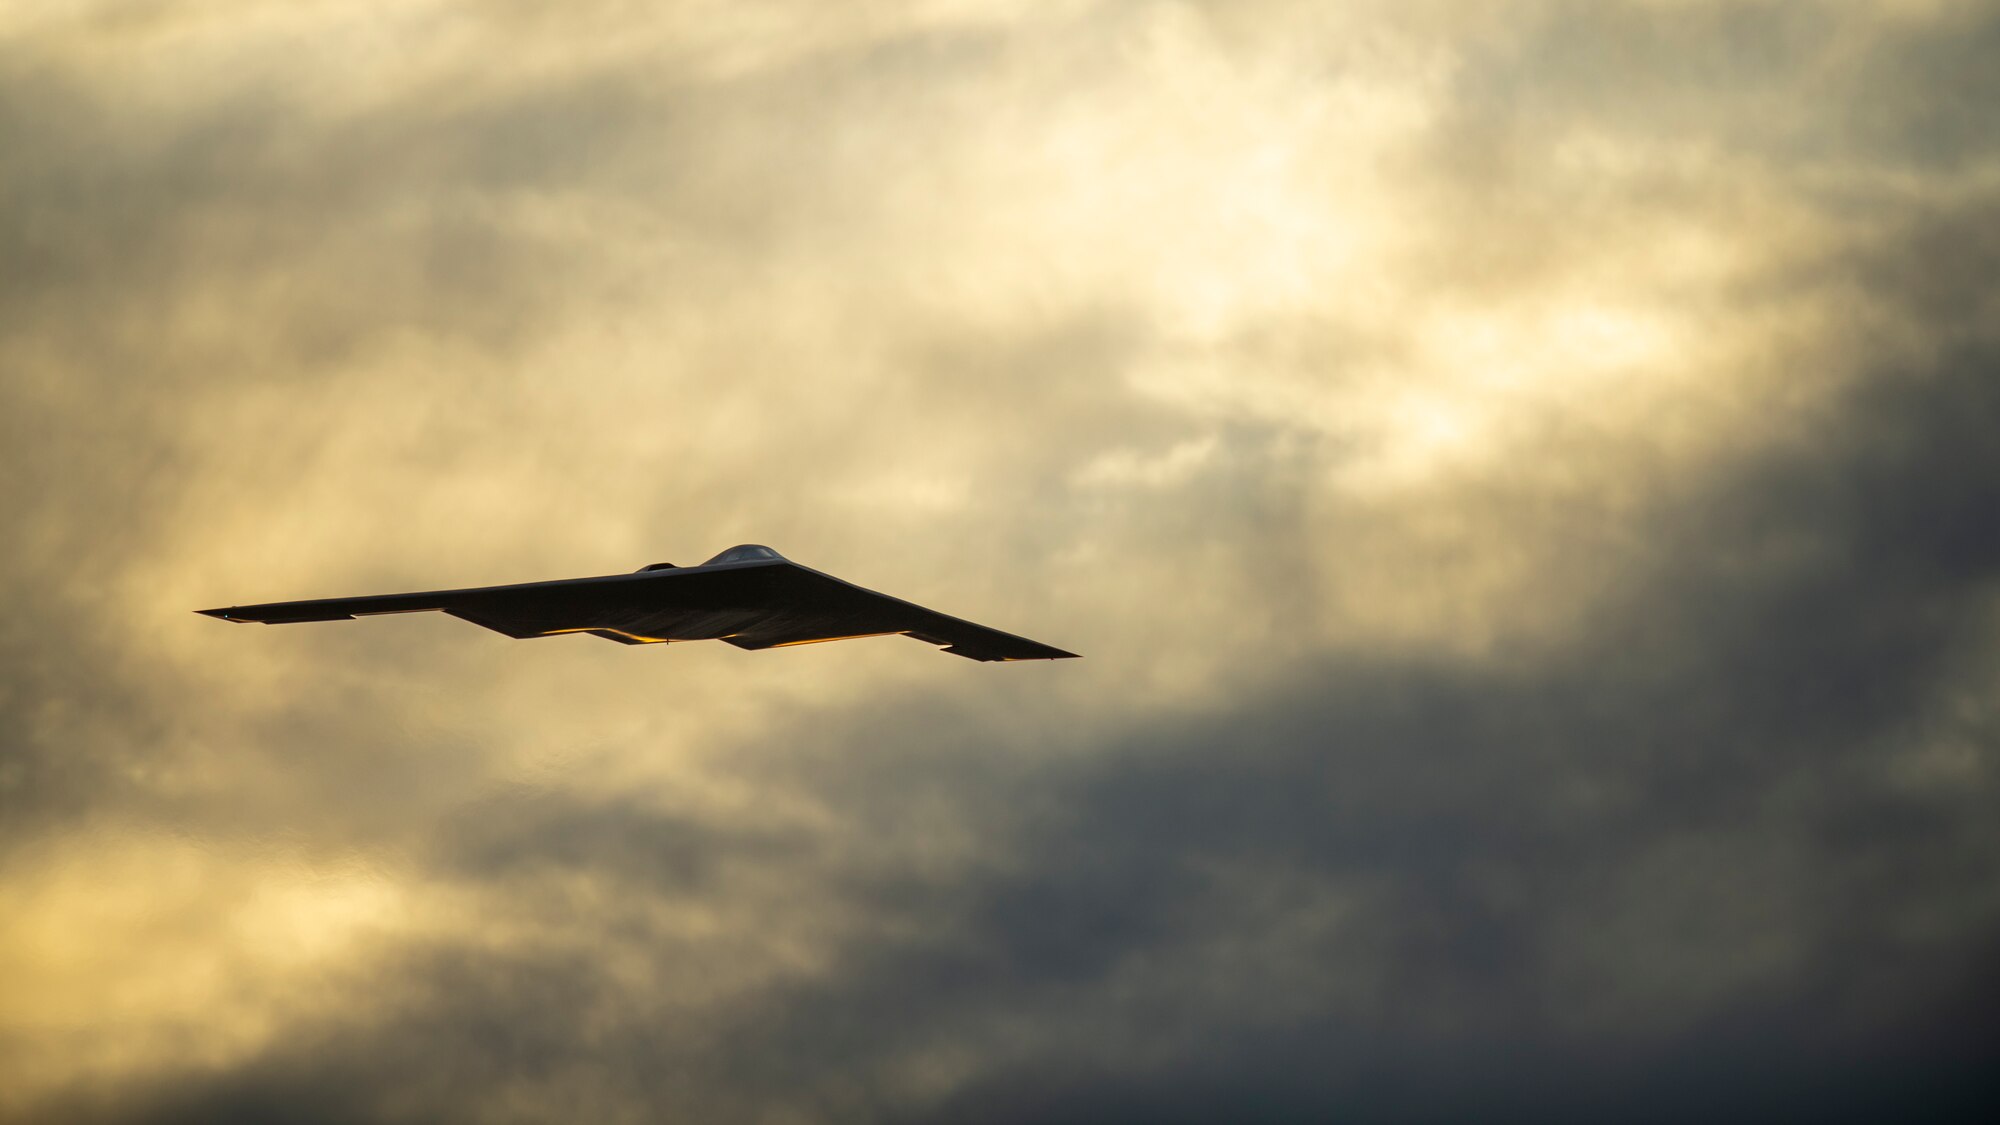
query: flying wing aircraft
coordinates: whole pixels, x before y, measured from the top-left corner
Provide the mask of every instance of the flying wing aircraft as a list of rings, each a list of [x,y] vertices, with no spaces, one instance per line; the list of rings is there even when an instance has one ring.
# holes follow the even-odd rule
[[[270,603],[195,611],[221,620],[272,624],[336,620],[395,613],[438,611],[518,639],[583,632],[629,645],[712,639],[751,650],[879,635],[905,635],[977,661],[1008,661],[1070,658],[1075,654],[871,591],[793,562],[766,546],[741,544],[693,568],[658,562],[628,574],[451,590]]]

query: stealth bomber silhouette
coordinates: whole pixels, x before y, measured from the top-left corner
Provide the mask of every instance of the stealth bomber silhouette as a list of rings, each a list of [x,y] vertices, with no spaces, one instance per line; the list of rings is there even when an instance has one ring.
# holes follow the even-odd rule
[[[871,591],[790,561],[766,546],[741,544],[693,568],[658,562],[628,574],[465,589],[270,603],[195,611],[221,620],[272,624],[338,620],[385,614],[438,611],[518,639],[584,633],[631,645],[715,639],[750,650],[880,635],[905,635],[977,661],[1009,661],[1070,658],[1075,654]]]

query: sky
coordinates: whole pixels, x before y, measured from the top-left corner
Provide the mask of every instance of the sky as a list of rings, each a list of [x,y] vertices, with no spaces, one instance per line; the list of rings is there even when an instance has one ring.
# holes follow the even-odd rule
[[[0,629],[0,1121],[965,1122],[1928,1120],[1980,1119],[2000,1021],[2000,68],[2000,3],[1967,1],[943,0],[910,3],[15,0],[0,4],[0,494],[10,606]],[[718,643],[627,648],[582,635],[520,643],[435,614],[270,628],[199,618],[193,608],[625,572],[746,542],[867,586],[1082,654],[1081,661],[980,665],[895,637],[751,654]]]

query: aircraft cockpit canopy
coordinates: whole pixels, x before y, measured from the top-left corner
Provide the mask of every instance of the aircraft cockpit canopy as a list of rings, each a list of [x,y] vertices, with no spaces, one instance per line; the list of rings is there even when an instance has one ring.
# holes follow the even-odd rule
[[[731,548],[706,561],[703,566],[725,563],[761,561],[780,561],[783,557],[770,548],[762,545],[745,544]]]

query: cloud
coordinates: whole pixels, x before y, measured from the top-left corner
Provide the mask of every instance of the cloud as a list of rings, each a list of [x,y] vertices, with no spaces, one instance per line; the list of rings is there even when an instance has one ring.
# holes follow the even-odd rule
[[[981,748],[985,735],[914,739],[908,730],[979,730],[975,716],[910,700],[833,738],[797,731],[781,787],[815,792],[835,822],[750,864],[814,872],[857,920],[825,937],[832,961],[786,971],[727,1000],[691,1035],[667,988],[621,989],[614,949],[664,970],[684,955],[658,928],[625,934],[633,912],[688,898],[732,899],[708,865],[743,860],[738,831],[533,798],[511,813],[469,808],[449,868],[501,875],[524,915],[550,917],[549,896],[596,913],[562,928],[591,949],[452,947],[407,963],[372,987],[415,1005],[281,1047],[246,1068],[154,1095],[196,1117],[307,1102],[331,1073],[345,1116],[398,1116],[358,1090],[411,1091],[408,1057],[445,1076],[430,1106],[474,1104],[497,1116],[530,1115],[552,1089],[638,1106],[688,1096],[674,1075],[704,1075],[694,1112],[746,1117],[779,1105],[815,1118],[1082,1119],[1342,1112],[1366,1120],[1495,1112],[1584,1120],[1614,1109],[1662,1119],[1709,1110],[1855,1117],[1896,1105],[1946,1117],[1971,1109],[1984,1018],[1961,1000],[1994,930],[1984,751],[1948,778],[1922,776],[1941,710],[1990,734],[1990,707],[1965,716],[1965,691],[1992,667],[1982,614],[1994,560],[1950,549],[1993,473],[1979,433],[1938,423],[1991,411],[1984,364],[1976,359],[1856,393],[1817,446],[1771,455],[1683,509],[1660,576],[1575,649],[1525,667],[1323,656],[1197,721],[1135,727],[1085,759],[1029,770]],[[926,867],[938,830],[964,822],[990,855]],[[579,900],[516,874],[565,868],[600,887]],[[1747,528],[1817,544],[1768,562]],[[1913,519],[1901,501],[1929,490],[1932,508]],[[474,1029],[537,1029],[493,1044]],[[643,1061],[616,1055],[611,1044],[647,1044]]]
[[[942,4],[832,18],[793,4],[464,9],[440,3],[388,8],[91,5],[12,20],[0,61],[0,366],[14,609],[0,635],[0,880],[24,907],[0,927],[7,1117],[91,1120],[655,1118],[849,1120],[1807,1116],[1968,1115],[1992,1021],[1972,1001],[1992,978],[1993,600],[1994,138],[1982,127],[1990,4],[1795,9],[1770,4],[1461,5]],[[764,654],[506,639],[422,616],[288,629],[225,628],[185,611],[234,600],[513,581],[692,559],[754,540],[851,579],[1084,652],[1085,661],[992,670],[890,639]]]

